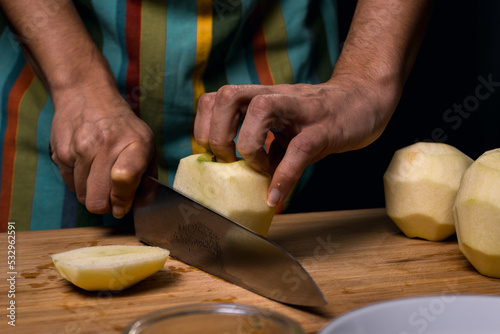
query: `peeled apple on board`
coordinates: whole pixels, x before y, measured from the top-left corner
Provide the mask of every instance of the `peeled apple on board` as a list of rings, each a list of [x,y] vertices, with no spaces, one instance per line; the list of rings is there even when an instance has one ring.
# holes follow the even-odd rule
[[[464,175],[454,205],[454,213],[456,222],[457,236],[460,250],[479,273],[491,277],[500,278],[500,148],[483,153],[469,168]]]
[[[267,192],[271,179],[268,174],[258,172],[242,159],[230,163],[213,161],[211,152],[191,155],[181,159],[174,179],[173,188],[186,196],[220,214],[264,236],[267,234],[276,209],[267,205]]]
[[[109,246],[97,246],[80,248],[52,255],[52,259],[56,269],[61,275],[61,276],[75,285],[85,290],[91,291],[108,290],[122,290],[135,284],[163,268],[166,261],[169,255],[169,251],[158,247],[144,246],[118,245],[111,245]]]
[[[386,207],[387,214],[407,237],[416,238],[421,238],[432,241],[444,240],[455,233],[455,229],[453,213],[453,206],[462,176],[473,160],[455,147],[443,143],[419,142],[400,149],[396,151],[383,177]]]

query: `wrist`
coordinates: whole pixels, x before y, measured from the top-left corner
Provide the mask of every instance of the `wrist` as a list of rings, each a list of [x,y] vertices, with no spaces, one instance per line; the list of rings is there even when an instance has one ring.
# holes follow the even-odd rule
[[[399,76],[391,71],[382,71],[386,68],[378,69],[356,66],[353,64],[345,68],[337,69],[333,74],[331,78],[326,84],[344,93],[348,106],[348,111],[347,116],[353,124],[349,128],[355,134],[347,134],[348,137],[360,139],[349,149],[357,149],[362,148],[370,144],[374,141],[382,134],[394,112],[401,96],[403,84]]]
[[[69,90],[80,89],[90,86],[104,87],[115,87],[116,83],[107,61],[95,45],[91,45],[84,48],[79,48],[81,52],[68,53],[62,56],[65,59],[58,61],[57,65],[48,67],[44,74],[48,86],[47,88],[51,94],[55,94]]]
[[[374,104],[376,109],[380,110],[384,110],[391,114],[394,110],[401,96],[403,89],[405,80],[401,73],[398,66],[392,64],[390,65],[381,61],[368,65],[366,64],[340,64],[335,69],[329,82],[342,82],[350,86],[350,88],[359,91],[366,98]]]
[[[99,101],[106,104],[113,103],[117,105],[125,102],[120,93],[115,79],[105,58],[96,47],[92,53],[88,52],[85,57],[81,57],[76,61],[72,62],[68,62],[49,75],[46,75],[47,80],[47,88],[53,100],[56,111],[60,107],[72,103],[75,98],[84,99],[86,104],[92,101]]]

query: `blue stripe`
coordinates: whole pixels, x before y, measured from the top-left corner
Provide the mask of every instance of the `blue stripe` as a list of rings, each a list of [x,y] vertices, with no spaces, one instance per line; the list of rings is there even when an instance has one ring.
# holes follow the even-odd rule
[[[337,1],[327,0],[322,1],[320,6],[327,37],[328,41],[328,50],[330,58],[332,65],[336,64],[340,52],[339,45],[338,27],[337,6]]]
[[[253,55],[253,47],[250,39],[246,45],[244,46],[246,62],[246,66],[250,77],[250,81],[255,84],[260,84],[260,81],[256,68]]]
[[[248,74],[250,77],[250,82],[254,84],[260,84],[260,80],[256,68],[253,53],[253,43],[252,45],[253,31],[256,23],[251,21],[247,21],[243,30],[243,35],[242,40],[246,42],[243,44],[244,55],[246,60],[245,63],[247,70]],[[253,13],[255,6],[252,10],[249,14]]]
[[[72,192],[66,187],[64,189],[63,211],[60,223],[62,228],[71,228],[76,227],[76,222],[78,206],[78,202],[76,199],[76,195]]]
[[[49,156],[48,147],[51,123],[54,111],[50,98],[41,111],[39,116],[37,128],[37,143],[38,157],[33,205],[32,209],[31,230],[54,229],[61,228],[60,223],[63,210],[65,185],[57,167],[51,160]]]
[[[230,49],[227,54],[225,68],[226,66],[226,77],[229,84],[242,84],[257,83],[259,82],[254,80],[258,77],[253,77],[250,72],[247,63],[247,56],[245,47],[243,43],[244,39],[244,28],[249,16],[254,9],[258,1],[253,0],[251,1],[242,1],[241,5],[242,7],[242,15],[241,22]]]
[[[165,82],[164,127],[163,131],[165,144],[163,148],[164,158],[167,163],[168,177],[168,183],[172,185],[177,166],[180,158],[192,154],[191,137],[185,135],[190,133],[194,117],[194,97],[192,77],[192,71],[196,57],[197,7],[196,1],[170,1],[167,6],[167,24],[166,33],[167,39],[165,61]]]
[[[25,66],[26,62],[21,50],[14,37],[9,29],[4,29],[2,34],[0,36],[0,48],[1,52],[0,65],[0,86],[0,139],[2,144],[0,146],[0,183],[1,181],[2,170],[3,144],[8,121],[7,116],[7,109],[10,92],[17,79]]]
[[[118,86],[124,97],[126,93],[126,79],[128,64],[128,59],[126,43],[126,12],[127,0],[117,0],[116,5],[116,31],[117,39],[119,43],[119,47],[121,50],[121,64],[119,69],[119,73],[116,75]]]
[[[320,82],[317,71],[314,70],[316,69],[312,69],[310,68],[308,79],[308,83],[313,84],[319,84]],[[311,41],[316,41],[316,38],[315,33],[312,28],[308,28],[307,31],[310,37]],[[310,57],[312,58],[314,54],[314,50],[311,50],[309,58]],[[311,67],[312,64],[311,63],[309,67]]]
[[[288,55],[292,69],[294,81],[296,83],[304,83],[308,82],[311,65],[310,58],[313,39],[312,40],[308,29],[303,28],[308,25],[307,16],[309,12],[309,1],[285,0],[280,1],[281,8],[287,31],[288,41]],[[299,22],[303,22],[303,24],[299,24]]]
[[[123,67],[123,61],[124,55],[121,50],[121,44],[124,40],[124,33],[121,37],[119,28],[124,28],[124,22],[119,22],[120,17],[124,13],[119,13],[118,7],[120,6],[119,1],[111,1],[93,0],[92,5],[95,12],[98,18],[103,38],[102,52],[106,59],[107,59],[112,72],[116,78],[119,77]]]

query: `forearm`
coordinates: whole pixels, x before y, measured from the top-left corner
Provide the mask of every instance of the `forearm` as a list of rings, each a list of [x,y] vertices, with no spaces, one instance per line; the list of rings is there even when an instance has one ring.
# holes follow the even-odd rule
[[[16,35],[21,46],[35,72],[44,83],[51,94],[80,86],[88,81],[92,81],[91,86],[100,81],[100,85],[114,86],[114,82],[106,61],[89,35],[72,2],[68,0],[39,0],[35,1],[27,0],[0,0],[0,6],[7,18],[11,28]]]
[[[59,168],[62,177],[68,187],[76,193],[78,199],[91,212],[100,214],[111,211],[117,217],[121,217],[130,210],[135,192],[144,173],[149,169],[154,170],[154,162],[150,164],[154,154],[154,139],[150,128],[136,116],[119,92],[114,78],[106,60],[89,35],[72,2],[68,0],[0,0],[0,6],[8,19],[11,28],[16,35],[32,67],[45,84],[52,98],[55,112],[52,121],[50,139],[52,150],[52,158]]]
[[[395,90],[401,89],[409,74],[414,63],[424,35],[430,11],[431,0],[359,0],[350,29],[340,56],[332,76],[346,74],[364,80],[375,82],[382,85],[393,86]]]

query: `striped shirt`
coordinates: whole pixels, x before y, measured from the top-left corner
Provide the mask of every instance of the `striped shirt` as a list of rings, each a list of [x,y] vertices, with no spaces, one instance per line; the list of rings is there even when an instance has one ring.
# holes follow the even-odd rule
[[[108,61],[121,92],[133,109],[153,129],[157,145],[160,181],[172,184],[179,159],[202,150],[193,140],[192,128],[198,98],[204,93],[214,91],[226,84],[251,84],[320,83],[329,79],[338,55],[338,43],[335,0],[175,0],[171,1],[133,0],[79,0],[74,2],[91,36]],[[51,162],[48,152],[49,137],[53,110],[51,99],[40,80],[34,75],[13,35],[0,14],[0,160],[0,231],[5,231],[8,221],[15,221],[17,230],[33,230],[111,224],[117,223],[110,215],[92,215],[77,201],[75,195],[67,189],[56,166]]]

